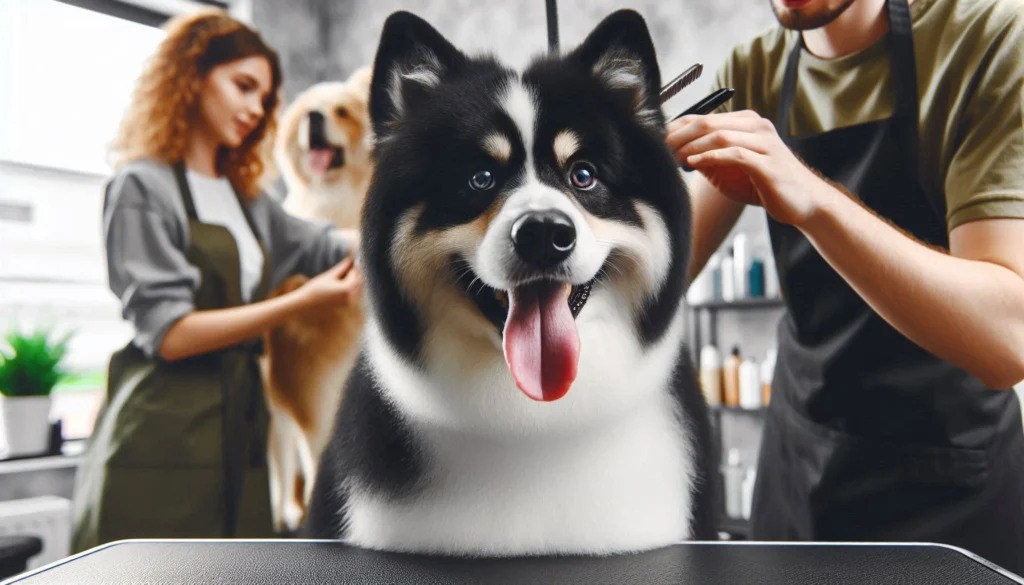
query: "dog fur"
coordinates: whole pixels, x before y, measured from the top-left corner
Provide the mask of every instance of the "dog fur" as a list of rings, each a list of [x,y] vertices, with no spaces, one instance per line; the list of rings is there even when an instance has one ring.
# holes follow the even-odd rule
[[[268,444],[268,464],[271,477],[272,515],[276,531],[290,534],[301,525],[311,496],[319,457],[327,443],[347,377],[355,365],[364,318],[360,300],[343,305],[306,311],[264,334],[265,353],[261,363],[265,392],[271,417]],[[287,108],[274,150],[288,190],[283,206],[289,213],[309,220],[328,221],[346,232],[354,245],[357,241],[358,222],[372,173],[368,103],[371,70],[367,67],[354,72],[347,81],[320,83],[304,92]],[[342,164],[323,173],[312,173],[307,161],[311,143],[310,112],[320,112],[324,121],[318,137],[342,153]],[[298,274],[286,280],[269,296],[276,297],[301,287],[309,278]]]
[[[459,555],[604,554],[650,549],[683,540],[715,538],[710,420],[684,342],[682,300],[689,256],[690,204],[677,164],[664,145],[665,122],[658,103],[660,76],[648,29],[639,14],[625,9],[608,16],[575,51],[536,59],[523,73],[512,71],[490,56],[470,57],[459,51],[428,23],[404,11],[386,20],[375,60],[370,107],[375,136],[375,176],[364,208],[361,252],[366,281],[367,325],[360,358],[348,384],[331,441],[324,454],[303,534],[376,549]],[[566,395],[537,399],[512,371],[510,324],[534,286],[555,304],[568,298],[579,340],[578,369]],[[515,238],[516,225],[532,213],[554,213],[572,223],[575,238],[567,258],[544,270],[529,266]]]

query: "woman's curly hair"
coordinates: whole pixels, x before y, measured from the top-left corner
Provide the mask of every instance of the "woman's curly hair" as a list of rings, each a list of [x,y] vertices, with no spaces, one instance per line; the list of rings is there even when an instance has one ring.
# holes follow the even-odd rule
[[[193,13],[172,19],[165,25],[166,37],[148,61],[137,82],[132,100],[111,148],[116,158],[115,166],[142,158],[151,158],[171,165],[183,159],[192,125],[196,119],[200,92],[206,75],[216,66],[250,56],[264,56],[269,63],[272,74],[272,85],[263,104],[264,117],[237,149],[221,148],[216,161],[218,170],[249,198],[257,195],[269,165],[282,77],[278,55],[255,31],[218,9],[204,9]]]

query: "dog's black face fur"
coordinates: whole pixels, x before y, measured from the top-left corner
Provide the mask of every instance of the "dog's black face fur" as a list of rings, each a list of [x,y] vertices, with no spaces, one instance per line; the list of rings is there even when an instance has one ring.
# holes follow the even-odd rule
[[[641,16],[625,9],[606,18],[577,49],[563,56],[547,56],[532,63],[521,76],[490,57],[470,57],[457,50],[431,26],[411,13],[394,13],[385,23],[374,67],[369,108],[376,140],[376,174],[363,212],[362,251],[368,289],[377,321],[390,344],[413,362],[418,357],[424,328],[421,315],[397,278],[391,252],[401,219],[413,208],[419,208],[413,234],[420,235],[477,222],[484,226],[503,200],[528,178],[528,161],[536,180],[570,197],[589,217],[645,228],[635,202],[644,202],[661,215],[673,253],[665,275],[635,313],[636,334],[647,344],[660,338],[678,309],[683,293],[689,253],[690,205],[676,162],[664,145],[664,120],[658,101],[660,78],[653,45]],[[529,144],[499,99],[514,84],[522,83],[533,97],[535,124]],[[496,133],[513,137],[502,161],[481,147],[482,138]],[[562,130],[570,130],[578,140],[569,160],[560,161],[551,146]],[[592,186],[582,187],[572,177],[582,169],[596,176]],[[491,321],[496,321],[501,308],[473,299]],[[461,258],[452,257],[451,281],[458,279]],[[595,287],[615,272],[601,269]],[[587,310],[577,293],[575,309]],[[590,283],[573,282],[579,292]],[[616,250],[611,250],[605,263],[614,261]]]

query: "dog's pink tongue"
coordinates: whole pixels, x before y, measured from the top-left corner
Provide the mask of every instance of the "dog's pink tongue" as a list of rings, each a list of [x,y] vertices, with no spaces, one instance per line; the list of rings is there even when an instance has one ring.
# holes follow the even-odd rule
[[[317,148],[309,151],[307,155],[310,169],[315,173],[322,175],[326,173],[329,169],[334,156],[333,150],[325,148]]]
[[[505,324],[503,341],[505,358],[517,386],[530,398],[540,401],[553,401],[562,398],[576,378],[579,354],[579,336],[568,302],[571,286],[543,284],[522,287],[510,293],[508,317]]]

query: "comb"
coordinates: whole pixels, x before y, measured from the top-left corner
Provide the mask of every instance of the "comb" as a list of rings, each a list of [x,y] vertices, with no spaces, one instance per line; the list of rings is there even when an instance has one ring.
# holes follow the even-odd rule
[[[662,88],[659,93],[660,103],[664,103],[676,95],[683,89],[700,77],[703,71],[703,65],[699,62],[690,67]]]

